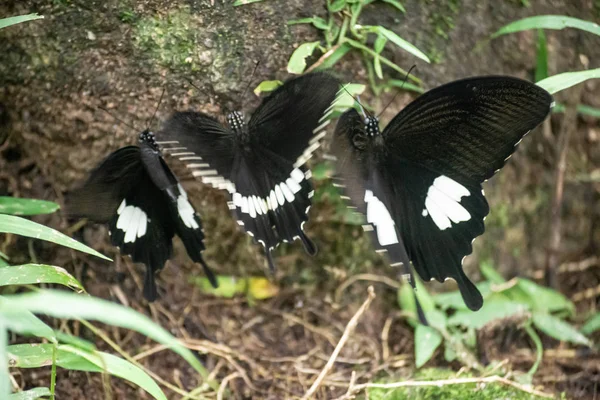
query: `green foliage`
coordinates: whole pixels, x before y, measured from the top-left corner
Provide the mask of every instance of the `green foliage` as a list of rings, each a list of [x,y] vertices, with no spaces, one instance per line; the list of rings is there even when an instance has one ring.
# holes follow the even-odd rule
[[[553,94],[583,82],[589,79],[596,79],[600,78],[600,68],[597,69],[582,71],[564,73],[552,76],[536,83],[538,85]]]
[[[255,95],[259,96],[262,93],[266,93],[271,92],[275,90],[284,83],[278,80],[270,80],[268,81],[264,81],[259,84],[254,90]]]
[[[597,313],[596,313],[591,317],[589,319],[584,325],[581,329],[581,332],[586,335],[590,335],[595,332],[599,330],[600,330],[600,312],[599,312]]]
[[[538,30],[536,74],[536,80],[538,85],[553,94],[583,82],[589,79],[595,79],[600,78],[600,69],[583,71],[562,73],[557,75],[548,77],[547,66],[547,50],[545,34],[543,33],[543,29],[561,30],[567,28],[574,28],[600,36],[600,26],[595,23],[575,18],[562,15],[542,15],[519,20],[506,25],[490,36],[493,39],[506,34],[535,29]]]
[[[367,71],[371,88],[377,95],[384,89],[390,86],[383,73],[383,66],[387,66],[401,75],[406,75],[406,71],[381,54],[389,42],[396,46],[427,62],[431,62],[425,53],[393,32],[380,25],[372,26],[359,24],[359,19],[364,7],[374,2],[374,0],[327,0],[328,14],[327,20],[316,16],[289,21],[288,24],[310,24],[323,32],[325,44],[318,42],[303,43],[295,50],[289,60],[288,67],[289,72],[299,74],[305,72],[307,67],[306,58],[314,56],[317,51],[321,54],[319,60],[310,68],[318,70],[330,68],[347,54],[351,52],[357,52],[361,55]],[[380,0],[400,12],[405,12],[404,8],[398,0]],[[416,83],[420,84],[420,80],[414,76],[410,75],[409,79]],[[374,36],[373,46],[369,43]]]
[[[8,400],[33,400],[37,399],[44,398],[51,396],[51,392],[49,388],[40,387],[12,394],[8,396]]]
[[[264,0],[236,0],[233,5],[235,6],[239,6],[248,4],[255,3],[263,1]]]
[[[567,28],[574,28],[598,35],[600,35],[600,26],[595,23],[575,18],[562,15],[543,15],[541,16],[537,16],[525,18],[511,23],[501,28],[491,36],[492,38],[511,33],[534,29],[544,29],[561,30]]]
[[[487,279],[477,285],[484,298],[483,307],[476,312],[470,311],[465,305],[458,291],[430,296],[423,285],[418,280],[416,295],[420,302],[430,325],[429,329],[424,329],[416,317],[416,310],[412,288],[407,284],[403,285],[399,291],[398,296],[400,307],[411,315],[408,321],[415,329],[415,357],[417,361],[417,367],[424,365],[432,356],[442,342],[445,347],[445,357],[449,362],[457,358],[464,364],[478,369],[477,363],[472,364],[474,359],[470,354],[476,347],[476,331],[493,322],[513,318],[516,323],[524,329],[536,344],[538,355],[538,361],[527,375],[529,380],[536,369],[542,356],[541,341],[532,327],[555,339],[581,345],[591,346],[591,342],[583,333],[594,330],[590,328],[583,332],[578,330],[563,319],[567,316],[573,315],[575,310],[573,303],[560,293],[524,278],[515,278],[509,282],[496,272],[490,263],[483,263],[481,267],[482,273]]]
[[[166,400],[167,398],[155,381],[145,372],[140,368],[128,361],[107,353],[98,351],[89,352],[70,345],[61,345],[37,343],[35,344],[21,344],[8,347],[8,357],[10,366],[18,368],[37,368],[54,364],[62,368],[79,371],[103,373],[105,372],[117,377],[127,380],[143,389],[158,400]]]
[[[0,29],[1,29],[17,24],[24,22],[33,20],[42,19],[45,17],[41,16],[36,13],[31,14],[11,17],[0,19]]]
[[[469,373],[462,373],[458,377],[454,371],[447,369],[430,368],[419,370],[410,380],[424,383],[421,385],[409,386],[391,389],[379,388],[373,388],[369,389],[369,399],[374,400],[425,400],[438,399],[469,400],[473,399],[482,400],[496,400],[500,399],[521,400],[536,400],[542,398],[517,389],[513,387],[496,383],[479,384],[475,383],[461,383],[441,385],[426,385],[427,381],[451,380],[465,378],[473,378],[473,375]],[[396,381],[405,382],[408,380],[404,377],[400,377],[394,380],[390,379],[378,382],[384,384]]]
[[[27,216],[32,215],[49,214],[58,210],[60,207],[57,203],[42,200],[32,199],[23,199],[5,196],[0,196],[0,214],[21,215],[25,215]]]
[[[48,395],[53,399],[56,376],[56,366],[76,370],[105,373],[125,379],[144,389],[156,399],[167,399],[154,380],[132,359],[126,360],[107,353],[97,351],[92,343],[55,330],[37,317],[35,313],[48,315],[53,317],[77,319],[92,329],[86,319],[98,320],[104,323],[137,331],[169,347],[179,354],[207,381],[208,375],[198,359],[173,336],[144,315],[117,304],[85,295],[53,290],[38,290],[16,295],[0,295],[0,361],[0,377],[0,398],[17,399],[33,399]],[[0,286],[18,286],[44,283],[61,285],[83,292],[83,287],[79,281],[62,268],[44,264],[27,264],[18,266],[3,266],[0,270]],[[106,257],[54,230],[26,219],[10,215],[0,214],[0,230],[7,232],[46,240],[107,259]],[[52,367],[50,388],[42,388],[11,394],[5,372],[8,366],[19,368],[35,368],[47,366]],[[51,212],[59,208],[54,203],[22,199],[3,198],[0,202],[3,212],[30,214]],[[24,344],[7,347],[7,331],[20,335],[46,339],[49,343]]]
[[[53,229],[26,219],[16,216],[0,214],[0,233],[10,233],[47,241],[67,247],[96,256],[103,259],[111,261],[109,258],[63,234]]]

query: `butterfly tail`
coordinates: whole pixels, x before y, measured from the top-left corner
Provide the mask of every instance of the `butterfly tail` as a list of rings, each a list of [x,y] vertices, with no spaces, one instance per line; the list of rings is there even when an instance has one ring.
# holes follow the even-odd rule
[[[462,268],[460,268],[458,277],[456,279],[462,297],[465,303],[470,310],[475,311],[479,310],[483,304],[483,298],[480,292],[477,288],[466,276],[462,271]]]
[[[269,268],[270,273],[274,275],[276,271],[276,266],[274,262],[271,250],[267,249],[265,249],[265,253],[267,260]]]
[[[150,267],[146,267],[146,272],[145,272],[143,292],[144,297],[147,301],[151,302],[155,301],[158,297],[158,293],[154,275],[154,270]]]
[[[305,250],[309,255],[314,256],[318,253],[318,249],[314,242],[309,238],[307,236],[303,231],[300,231],[300,235],[299,236],[301,240]]]

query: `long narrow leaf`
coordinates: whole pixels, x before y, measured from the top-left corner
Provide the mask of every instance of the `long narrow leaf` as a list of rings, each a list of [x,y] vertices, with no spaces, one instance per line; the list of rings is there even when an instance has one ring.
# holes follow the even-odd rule
[[[45,18],[44,17],[37,14],[38,13],[32,13],[34,14],[29,14],[25,15],[10,17],[2,19],[0,19],[0,29],[13,25],[32,20],[41,19]]]
[[[548,77],[548,58],[547,43],[546,36],[544,30],[540,29],[538,31],[537,51],[536,60],[535,81],[537,82],[542,80]]]
[[[583,82],[589,79],[595,79],[600,78],[600,68],[597,69],[564,73],[552,76],[537,82],[537,85],[543,88],[552,94],[553,94]]]
[[[149,375],[138,367],[128,361],[107,353],[95,351],[90,352],[68,345],[58,345],[55,365],[66,369],[100,373],[105,371],[110,374],[129,381],[144,389],[156,399],[161,400],[167,399],[161,389]],[[53,344],[21,344],[8,347],[8,355],[11,365],[21,368],[37,368],[52,365]]]
[[[59,205],[53,202],[41,200],[17,198],[6,196],[0,196],[0,214],[23,215],[31,215],[48,214],[57,211],[60,207]]]
[[[324,58],[320,65],[315,70],[322,70],[327,69],[332,67],[352,49],[352,47],[346,43],[343,43],[342,45],[336,48],[332,51],[330,50],[323,56]]]
[[[501,28],[490,37],[495,38],[507,34],[526,30],[537,29],[544,29],[561,30],[567,28],[574,28],[586,31],[600,36],[600,26],[595,23],[571,17],[560,15],[541,15],[543,16],[538,16],[526,18],[513,22]]]
[[[584,335],[575,328],[566,322],[554,316],[544,312],[533,312],[533,325],[546,334],[558,340],[567,341],[577,344],[585,345],[589,346],[591,343]]]
[[[49,265],[35,264],[26,264],[17,266],[10,266],[6,268],[0,268],[0,286],[13,285],[21,285],[47,283],[52,283],[59,284],[81,290],[84,290],[80,282],[70,274],[64,268]]]
[[[11,233],[19,235],[47,241],[87,253],[112,262],[112,260],[98,252],[53,229],[20,217],[0,214],[0,233]]]
[[[47,339],[51,341],[56,341],[56,337],[53,329],[32,313],[28,311],[12,309],[6,302],[3,296],[0,299],[0,320],[8,330],[21,335],[34,336]]]
[[[8,400],[34,400],[47,397],[51,395],[50,389],[45,387],[39,387],[28,390],[12,394],[8,396]]]
[[[584,325],[581,329],[581,332],[586,335],[589,335],[599,330],[600,330],[600,312],[594,314]]]
[[[59,318],[65,318],[95,320],[108,324],[136,331],[158,342],[168,346],[174,351],[180,355],[207,380],[208,374],[200,362],[191,351],[184,347],[179,341],[163,328],[156,324],[147,317],[130,309],[108,301],[83,295],[54,290],[40,290],[36,292],[5,296],[1,304],[15,310],[24,310],[48,315]]]
[[[420,50],[415,46],[407,41],[403,39],[395,33],[387,29],[380,26],[369,27],[371,31],[382,35],[395,44],[406,51],[423,60],[430,64],[430,60],[427,55]]]

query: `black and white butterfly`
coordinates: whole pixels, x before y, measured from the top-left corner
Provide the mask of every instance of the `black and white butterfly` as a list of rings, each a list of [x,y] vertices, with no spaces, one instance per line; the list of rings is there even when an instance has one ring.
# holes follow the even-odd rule
[[[407,106],[380,132],[377,118],[366,114],[362,118],[354,108],[344,113],[337,124],[332,145],[332,154],[337,160],[337,170],[344,193],[358,211],[366,216],[365,230],[370,231],[378,251],[386,253],[393,266],[402,264],[409,274],[409,259],[422,279],[443,281],[448,278],[456,280],[465,303],[472,310],[478,310],[483,304],[482,295],[462,270],[462,259],[472,252],[472,240],[484,232],[484,219],[490,210],[482,189],[482,183],[494,175],[503,166],[525,134],[541,123],[548,115],[554,103],[551,94],[527,81],[504,76],[470,78],[449,83],[425,93]]]
[[[188,200],[187,194],[163,159],[152,132],[145,130],[139,134],[139,146],[129,146],[118,149],[107,157],[99,166],[95,168],[83,186],[69,193],[67,200],[67,214],[72,217],[87,218],[97,222],[108,223],[112,244],[119,247],[122,253],[131,256],[132,260],[147,265],[144,283],[144,297],[151,302],[158,297],[154,274],[172,257],[172,238],[176,234],[180,237],[191,259],[202,265],[208,278],[216,288],[217,283],[213,274],[203,259],[201,252],[205,249],[201,220]]]
[[[239,225],[257,241],[264,246],[270,268],[275,269],[271,251],[282,242],[290,242],[299,238],[309,254],[314,255],[317,249],[303,231],[313,192],[309,170],[303,166],[318,147],[325,134],[325,128],[329,122],[321,120],[324,113],[334,100],[340,83],[330,75],[323,73],[312,73],[288,81],[264,99],[246,124],[240,111],[227,115],[227,127],[211,116],[192,111],[175,113],[163,126],[160,145],[169,145],[168,152],[185,163],[194,176],[215,187],[228,190],[231,195],[230,207],[234,212]]]

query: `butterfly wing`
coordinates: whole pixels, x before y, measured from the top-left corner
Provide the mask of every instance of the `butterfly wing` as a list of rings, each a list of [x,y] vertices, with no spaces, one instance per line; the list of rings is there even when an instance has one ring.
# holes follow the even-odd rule
[[[358,149],[354,146],[356,137],[364,134],[364,123],[356,110],[352,109],[342,115],[337,124],[331,148],[332,154],[336,159],[336,174],[334,178],[334,185],[340,188],[344,198],[349,201],[353,209],[366,217],[367,223],[362,228],[369,233],[377,252],[384,253],[390,261],[393,266],[403,265],[404,274],[411,275],[409,259],[402,237],[397,230],[396,223],[390,215],[392,208],[393,194],[378,170],[373,148]],[[365,146],[369,146],[369,142],[363,142]]]
[[[215,119],[207,115],[191,111],[176,113],[164,123],[160,136],[161,141],[158,142],[166,152],[182,161],[191,170],[193,175],[205,183],[215,187],[233,192],[234,188],[230,179],[235,153],[235,137],[233,132],[225,127]]]
[[[113,152],[95,169],[82,187],[68,194],[66,210],[69,217],[89,218],[98,222],[108,222],[112,244],[120,248],[121,252],[131,256],[133,261],[145,264],[147,268],[144,289],[144,294],[147,299],[154,300],[157,296],[154,273],[162,268],[172,253],[172,239],[174,231],[169,223],[168,202],[162,190],[158,188],[144,167],[140,147],[128,146]]]
[[[169,221],[170,227],[179,236],[183,243],[189,256],[193,261],[201,264],[209,280],[214,287],[217,287],[217,283],[216,278],[204,260],[201,254],[205,247],[203,242],[204,236],[201,220],[199,216],[189,201],[187,194],[173,173],[159,153],[146,144],[142,143],[141,148],[141,157],[146,172],[154,184],[162,193],[168,204]]]
[[[311,73],[290,80],[266,97],[254,113],[248,124],[250,138],[253,144],[270,150],[294,164],[294,168],[303,165],[320,145],[320,141],[325,135],[325,128],[330,121],[321,121],[324,113],[334,100],[339,87],[339,81],[327,73]]]
[[[501,76],[489,76],[464,79],[449,83],[427,92],[408,105],[390,122],[383,132],[386,146],[390,153],[460,182],[480,183],[489,178],[502,167],[524,135],[541,123],[549,113],[554,103],[551,95],[543,89],[529,82],[516,78]]]
[[[108,222],[131,187],[131,183],[135,181],[141,172],[142,166],[140,158],[139,148],[135,146],[128,146],[117,150],[104,159],[91,173],[89,177],[82,187],[73,190],[66,196],[65,203],[66,216],[74,218],[88,218],[96,222]]]

